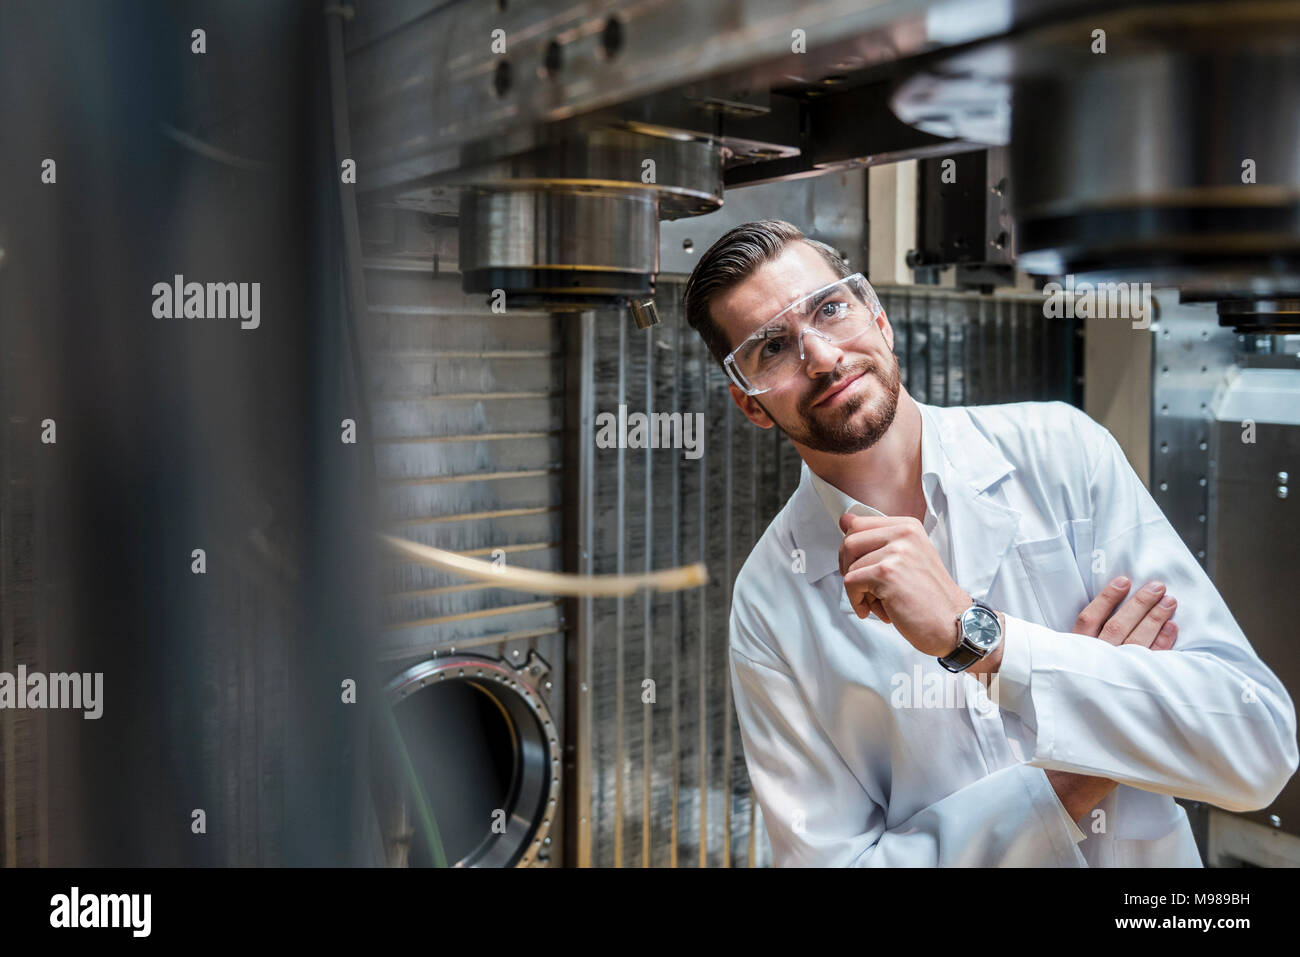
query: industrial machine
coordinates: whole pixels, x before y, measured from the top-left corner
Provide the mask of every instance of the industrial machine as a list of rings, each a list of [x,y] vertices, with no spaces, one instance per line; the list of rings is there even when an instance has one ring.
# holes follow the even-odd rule
[[[864,170],[919,159],[917,242],[907,261],[924,283],[955,266],[956,287],[986,295],[1025,272],[1046,280],[1151,284],[1156,287],[1150,386],[1151,489],[1234,604],[1270,603],[1269,616],[1241,618],[1262,657],[1293,678],[1294,591],[1286,588],[1295,535],[1271,558],[1234,541],[1219,517],[1247,496],[1270,528],[1297,528],[1295,439],[1300,370],[1283,337],[1300,327],[1300,5],[1289,2],[842,0],[813,4],[742,0],[563,3],[553,1],[407,2],[336,7],[335,57],[345,66],[348,143],[339,156],[356,160],[360,239],[350,244],[357,309],[409,307],[455,281],[461,345],[486,362],[522,342],[554,364],[548,380],[566,396],[564,408],[540,415],[538,458],[510,467],[545,471],[558,461],[578,478],[537,490],[530,503],[568,516],[533,534],[534,543],[564,541],[550,567],[590,572],[609,554],[623,564],[622,538],[602,549],[602,531],[622,528],[627,508],[645,508],[644,539],[682,546],[678,496],[649,516],[658,488],[647,460],[637,489],[621,455],[607,514],[582,434],[609,377],[647,397],[684,395],[711,375],[708,357],[691,353],[669,380],[656,364],[654,326],[676,306],[663,298],[717,226],[749,193],[781,184],[793,206],[825,177],[856,227],[831,226],[817,236],[864,255]],[[656,785],[678,743],[673,726],[645,717],[638,775],[623,776],[624,719],[640,713],[618,696],[607,729],[590,711],[609,636],[617,634],[615,675],[624,674],[623,626],[644,613],[646,665],[653,652],[650,602],[604,613],[578,603],[527,612],[547,620],[470,636],[493,669],[517,667],[528,634],[576,634],[553,645],[548,667],[567,676],[566,788],[571,808],[564,863],[677,862],[677,848],[658,856],[651,818],[679,823],[677,764],[670,787]],[[732,828],[736,785],[700,747],[693,851],[702,863],[759,860],[752,829]],[[1272,409],[1267,466],[1216,448],[1244,406]],[[444,616],[391,648],[394,667],[419,668],[430,647],[465,645],[464,617]],[[724,682],[699,691],[699,727],[735,758]],[[531,784],[525,830],[549,833],[550,807],[538,802],[550,752],[529,724],[542,764],[517,769]],[[1280,833],[1299,834],[1300,796],[1293,784],[1267,813],[1244,815]],[[1227,380],[1237,352],[1278,355],[1267,392],[1250,376]],[[654,620],[672,633],[718,629],[705,610],[675,606]],[[448,504],[461,517],[509,507],[509,496],[489,490],[480,505]],[[496,681],[478,686],[508,714],[535,721]],[[500,860],[544,862],[549,850],[522,840]],[[488,399],[465,417],[505,432]],[[779,499],[757,483],[745,505],[757,513]],[[496,364],[484,391],[504,394],[512,372]],[[742,556],[740,537],[718,558],[731,576]],[[826,217],[825,194],[802,209],[806,222]],[[706,851],[705,833],[722,820],[721,850]],[[731,487],[732,433],[718,437]],[[925,341],[970,345],[934,327]],[[1057,378],[1073,388],[1075,368],[1066,362]],[[622,819],[639,801],[641,830]],[[982,300],[950,300],[980,316]],[[656,535],[665,507],[677,525]],[[703,517],[708,476],[694,493]],[[712,648],[696,664],[719,671]],[[789,481],[778,465],[763,483]],[[497,540],[466,535],[466,549]],[[389,292],[410,283],[409,300]]]

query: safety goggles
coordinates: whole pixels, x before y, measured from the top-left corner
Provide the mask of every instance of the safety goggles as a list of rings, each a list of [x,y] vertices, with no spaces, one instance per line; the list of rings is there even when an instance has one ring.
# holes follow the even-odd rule
[[[760,327],[725,358],[723,364],[729,376],[739,389],[751,396],[764,393],[781,385],[799,371],[805,359],[804,336],[811,332],[829,344],[842,345],[857,340],[884,312],[874,290],[862,274],[856,273],[811,292],[783,309]]]

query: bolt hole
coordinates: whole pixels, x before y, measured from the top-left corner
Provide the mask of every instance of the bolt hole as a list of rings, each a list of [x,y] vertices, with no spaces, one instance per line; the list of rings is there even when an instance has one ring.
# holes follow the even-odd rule
[[[553,39],[548,44],[544,55],[543,64],[545,72],[547,76],[553,76],[561,69],[563,61],[563,53],[562,48],[558,41]]]
[[[503,96],[509,91],[512,82],[511,69],[510,65],[508,61],[502,61],[497,64],[493,79],[493,86],[494,90],[498,96]]]
[[[621,22],[615,17],[610,17],[607,21],[601,35],[602,48],[606,57],[611,58],[621,50],[624,42],[624,31]]]

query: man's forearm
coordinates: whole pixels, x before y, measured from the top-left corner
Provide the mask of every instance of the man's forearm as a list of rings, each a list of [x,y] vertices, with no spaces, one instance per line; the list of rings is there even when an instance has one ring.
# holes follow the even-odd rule
[[[1046,775],[1067,813],[1076,823],[1097,805],[1118,784],[1112,779],[1056,770],[1046,770]],[[992,653],[969,669],[972,673],[985,674],[996,674],[1000,667],[1006,640],[1006,626],[1005,615],[999,611],[998,616],[1002,623],[1004,639]]]

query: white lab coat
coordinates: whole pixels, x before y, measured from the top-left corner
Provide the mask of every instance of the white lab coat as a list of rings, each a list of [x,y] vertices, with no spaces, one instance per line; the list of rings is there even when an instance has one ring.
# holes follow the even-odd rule
[[[855,502],[803,467],[800,485],[754,547],[735,581],[730,628],[730,656],[735,705],[749,773],[778,866],[1201,866],[1187,816],[1170,794],[1238,811],[1267,807],[1298,767],[1295,709],[1287,691],[1256,654],[1204,571],[1169,524],[1107,430],[1064,402],[951,408],[920,405],[927,531],[957,584],[1007,615],[1003,663],[987,694],[975,675],[951,675],[878,618],[859,619],[850,606],[838,567],[839,515]],[[1140,585],[1159,578],[1177,600],[1178,639],[1170,651],[1115,645],[1069,632],[1084,605],[1118,574]],[[1044,768],[1110,777],[1120,785],[1076,825],[1056,797]]]

